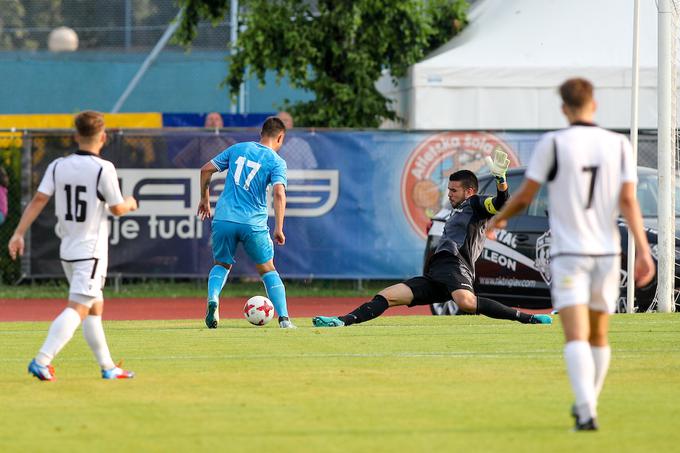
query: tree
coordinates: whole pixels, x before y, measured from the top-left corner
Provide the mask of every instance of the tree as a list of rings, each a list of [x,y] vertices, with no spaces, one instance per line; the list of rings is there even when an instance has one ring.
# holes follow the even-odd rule
[[[313,2],[302,0],[241,0],[240,32],[230,63],[229,72],[224,82],[235,97],[249,70],[263,83],[267,69],[275,71],[279,80],[287,75],[292,86],[315,93],[315,100],[282,106],[295,115],[297,123],[312,127],[378,127],[383,119],[398,120],[397,115],[390,107],[390,101],[375,88],[375,83],[387,69],[395,80],[404,75],[409,67],[456,34],[466,22],[467,1],[461,0],[320,0]],[[196,35],[196,25],[202,18],[218,22],[229,12],[229,0],[179,0],[185,8],[185,15],[178,31],[179,40],[188,45]]]

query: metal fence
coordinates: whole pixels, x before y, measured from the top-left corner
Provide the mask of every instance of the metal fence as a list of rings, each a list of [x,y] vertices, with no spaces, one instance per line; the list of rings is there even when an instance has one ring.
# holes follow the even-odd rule
[[[46,50],[49,33],[56,27],[65,26],[72,28],[78,36],[78,50],[95,50],[147,52],[154,46],[179,10],[175,0],[0,0],[0,51],[23,50]],[[202,50],[227,49],[230,34],[229,17],[216,24],[201,22],[198,26],[198,35],[192,43],[192,48]],[[168,47],[180,48],[175,44],[171,43]]]
[[[26,272],[19,262],[13,262],[8,257],[7,244],[20,217],[23,208],[33,195],[46,166],[53,158],[72,152],[74,145],[71,131],[40,132],[34,131],[8,137],[8,133],[0,134],[0,163],[9,173],[8,212],[6,219],[0,226],[0,281],[7,283],[17,282]],[[165,129],[153,131],[111,131],[109,144],[104,156],[114,160],[118,168],[156,169],[161,168],[197,168],[214,154],[232,142],[256,139],[257,131],[249,129],[233,130],[217,135],[198,129]],[[657,137],[655,132],[642,132],[639,137],[638,165],[656,168],[657,160]],[[518,155],[528,156],[536,140],[536,133],[527,133],[526,141],[520,137],[512,142]],[[51,236],[51,224],[44,228],[41,237]],[[221,140],[218,145],[212,143]]]
[[[22,174],[21,161],[22,152],[20,147],[20,143],[18,139],[5,140],[3,147],[0,147],[0,165],[7,173],[8,178],[7,197],[7,213],[0,225],[0,285],[4,282],[16,282],[20,277],[20,273],[19,262],[14,262],[10,260],[7,250],[7,245],[12,234],[18,223],[22,211],[21,200],[21,178]]]

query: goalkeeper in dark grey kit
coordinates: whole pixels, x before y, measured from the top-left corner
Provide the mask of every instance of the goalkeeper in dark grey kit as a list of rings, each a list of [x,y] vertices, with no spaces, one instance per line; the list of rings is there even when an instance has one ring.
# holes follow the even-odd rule
[[[552,324],[552,317],[540,314],[532,315],[506,306],[496,301],[476,296],[473,288],[475,264],[483,248],[487,221],[500,210],[508,197],[508,187],[505,176],[509,163],[506,153],[497,147],[493,159],[487,157],[487,162],[497,182],[497,193],[495,197],[478,195],[478,180],[474,173],[468,170],[460,170],[450,175],[448,185],[448,197],[453,209],[445,225],[443,234],[435,251],[427,264],[425,274],[405,281],[382,290],[372,299],[344,316],[318,316],[312,319],[315,327],[339,327],[365,322],[378,317],[390,307],[402,305],[415,306],[448,301],[452,299],[462,311],[472,314],[481,314],[492,318],[512,320],[528,324]]]

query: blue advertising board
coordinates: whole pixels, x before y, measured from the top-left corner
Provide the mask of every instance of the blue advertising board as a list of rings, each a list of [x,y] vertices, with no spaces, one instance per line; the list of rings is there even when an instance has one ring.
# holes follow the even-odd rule
[[[445,202],[448,174],[465,167],[481,174],[485,173],[484,158],[497,145],[508,151],[512,167],[526,164],[539,133],[496,133],[460,131],[410,133],[393,131],[291,131],[281,152],[289,166],[285,225],[286,245],[275,248],[275,265],[284,278],[398,279],[420,274],[429,219]],[[199,167],[234,142],[258,139],[252,131],[213,134],[205,131],[176,133],[166,130],[141,133],[129,132],[113,138],[102,155],[117,166],[123,195],[134,195],[139,201],[139,209],[127,216],[110,219],[110,250],[109,271],[129,276],[206,276],[212,264],[210,241],[210,222],[197,220],[196,214],[199,198]],[[30,274],[35,276],[59,273],[58,243],[52,232],[55,222],[53,211],[47,208],[33,228],[30,255]],[[32,148],[33,183],[35,188],[50,160],[70,151],[64,144],[64,137],[34,137]],[[240,250],[232,276],[257,276],[253,263]],[[214,174],[210,189],[212,202],[217,201],[227,172]],[[39,154],[36,145],[41,144],[45,152]]]

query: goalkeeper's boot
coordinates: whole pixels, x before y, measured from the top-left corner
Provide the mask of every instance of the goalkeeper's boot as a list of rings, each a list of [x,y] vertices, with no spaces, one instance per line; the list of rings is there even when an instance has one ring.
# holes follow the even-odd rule
[[[28,372],[37,378],[42,381],[56,381],[55,371],[52,365],[42,366],[37,363],[34,358],[28,365]]]
[[[532,315],[529,323],[532,324],[552,324],[552,319],[549,315],[543,314],[536,314]]]
[[[345,323],[337,317],[318,316],[313,318],[312,322],[315,327],[340,327],[345,325]]]
[[[207,306],[207,310],[205,318],[205,322],[207,327],[212,329],[217,328],[219,321],[219,307],[218,302],[214,301],[208,301]]]
[[[292,329],[296,329],[297,328],[290,320],[287,316],[280,316],[278,319],[279,324],[280,328]]]
[[[135,377],[135,372],[131,371],[120,368],[121,363],[113,368],[106,370],[102,370],[102,378],[107,380],[120,379],[131,379]]]

